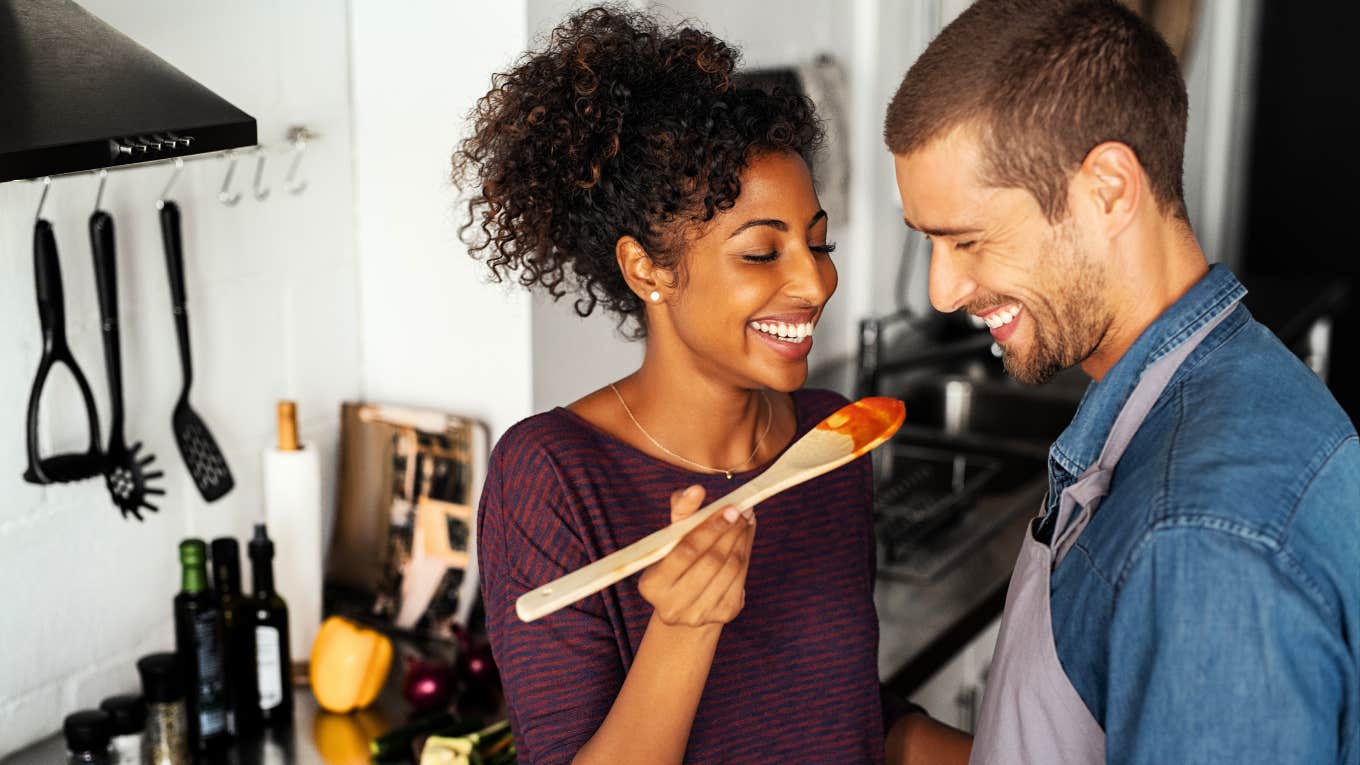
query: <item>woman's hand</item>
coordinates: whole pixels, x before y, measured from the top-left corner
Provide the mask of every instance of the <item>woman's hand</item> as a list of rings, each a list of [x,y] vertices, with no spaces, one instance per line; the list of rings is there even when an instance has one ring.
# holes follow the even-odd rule
[[[755,531],[755,519],[752,510],[741,512],[728,506],[687,534],[668,555],[648,568],[639,579],[640,594],[654,607],[654,614],[666,625],[695,627],[724,624],[733,620],[744,607],[746,575]],[[694,485],[671,496],[671,519],[673,523],[690,516],[701,507],[705,495],[702,486]]]

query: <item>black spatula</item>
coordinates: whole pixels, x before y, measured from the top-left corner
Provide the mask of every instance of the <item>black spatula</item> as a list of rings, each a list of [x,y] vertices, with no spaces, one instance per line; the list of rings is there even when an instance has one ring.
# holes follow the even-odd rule
[[[189,393],[192,381],[192,369],[186,301],[179,208],[173,201],[161,200],[158,205],[180,355],[183,379],[182,389],[172,416],[172,429],[181,455],[198,489],[205,500],[210,502],[221,498],[233,488],[234,481],[223,454],[204,422],[189,404]]]

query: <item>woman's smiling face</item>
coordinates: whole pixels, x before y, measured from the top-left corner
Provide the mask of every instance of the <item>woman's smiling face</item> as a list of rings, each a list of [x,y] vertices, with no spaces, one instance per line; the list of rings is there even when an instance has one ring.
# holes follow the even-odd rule
[[[741,175],[741,192],[732,208],[717,214],[690,242],[682,258],[680,282],[666,301],[668,329],[658,337],[655,315],[648,317],[653,341],[677,342],[688,351],[697,370],[740,387],[792,391],[802,386],[808,373],[807,357],[812,345],[812,332],[837,284],[837,270],[830,256],[834,246],[827,242],[827,216],[820,206],[806,162],[796,154],[780,153],[755,156]]]

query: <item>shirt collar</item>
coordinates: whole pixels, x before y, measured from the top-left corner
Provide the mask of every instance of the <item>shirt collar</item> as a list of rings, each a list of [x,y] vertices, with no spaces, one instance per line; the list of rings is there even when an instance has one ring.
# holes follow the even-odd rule
[[[1116,418],[1147,368],[1188,339],[1194,332],[1217,316],[1246,294],[1246,290],[1225,265],[1216,264],[1180,298],[1153,321],[1101,380],[1088,386],[1074,418],[1050,449],[1050,465],[1067,473],[1069,477],[1080,475],[1097,459]],[[1059,480],[1057,475],[1050,475],[1051,485]]]

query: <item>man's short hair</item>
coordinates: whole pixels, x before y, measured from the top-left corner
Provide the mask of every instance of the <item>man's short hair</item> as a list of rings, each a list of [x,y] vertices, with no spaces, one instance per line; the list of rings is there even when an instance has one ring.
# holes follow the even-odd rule
[[[1068,181],[1092,148],[1107,140],[1123,143],[1133,150],[1150,180],[1152,193],[1162,210],[1188,221],[1183,198],[1182,173],[1188,102],[1184,80],[1173,52],[1151,26],[1115,0],[977,0],[939,34],[908,72],[888,107],[884,130],[887,146],[895,155],[908,155],[959,127],[976,127],[984,149],[984,181],[997,187],[1022,188],[1033,194],[1051,223],[1066,216]]]

